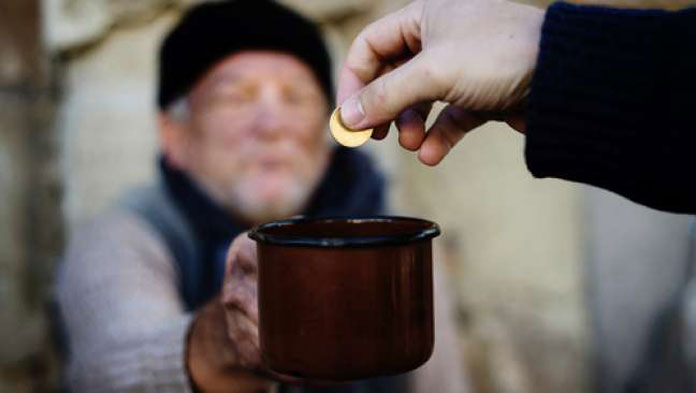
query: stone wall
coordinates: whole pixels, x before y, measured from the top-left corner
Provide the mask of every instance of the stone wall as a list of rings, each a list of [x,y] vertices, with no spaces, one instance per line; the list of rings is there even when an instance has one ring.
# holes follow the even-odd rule
[[[3,2],[0,6],[0,297],[0,392],[18,392],[45,391],[56,382],[56,364],[52,355],[46,313],[46,299],[53,262],[60,252],[62,224],[59,214],[60,180],[56,165],[56,137],[51,127],[54,92],[44,50],[40,40],[39,1],[21,1]]]

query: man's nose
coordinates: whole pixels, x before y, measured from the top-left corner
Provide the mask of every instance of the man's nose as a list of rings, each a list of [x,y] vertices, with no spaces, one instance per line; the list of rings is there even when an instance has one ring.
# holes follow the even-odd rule
[[[281,135],[287,121],[290,121],[280,98],[270,94],[264,97],[260,100],[258,109],[256,115],[255,127],[254,128],[255,132],[259,137],[266,138],[275,138]]]

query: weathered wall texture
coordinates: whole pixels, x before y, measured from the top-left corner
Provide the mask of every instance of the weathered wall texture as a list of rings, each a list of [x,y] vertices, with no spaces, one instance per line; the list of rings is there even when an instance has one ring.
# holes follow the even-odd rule
[[[53,263],[60,249],[62,228],[58,207],[59,193],[59,174],[55,166],[55,137],[50,126],[53,91],[40,38],[39,2],[27,0],[0,3],[0,392],[25,392],[46,390],[55,380],[55,364],[52,360],[49,341],[45,299]]]
[[[151,178],[154,172],[156,138],[154,108],[155,53],[161,36],[173,20],[172,15],[164,15],[158,19],[141,27],[115,31],[103,42],[80,54],[72,54],[66,64],[64,74],[64,96],[59,106],[58,126],[62,135],[62,169],[66,190],[63,205],[67,220],[72,225],[103,207],[106,202],[129,186]]]
[[[395,173],[397,189],[394,196],[403,211],[435,219],[443,226],[442,242],[451,259],[454,283],[459,292],[464,320],[463,332],[474,366],[482,362],[487,366],[490,391],[533,392],[586,391],[585,363],[587,346],[581,276],[582,242],[579,192],[576,186],[553,180],[533,180],[526,170],[522,156],[523,138],[502,124],[490,124],[468,135],[440,167],[433,169],[418,164],[412,154],[399,154],[399,171]],[[510,382],[506,380],[511,373],[519,374]]]

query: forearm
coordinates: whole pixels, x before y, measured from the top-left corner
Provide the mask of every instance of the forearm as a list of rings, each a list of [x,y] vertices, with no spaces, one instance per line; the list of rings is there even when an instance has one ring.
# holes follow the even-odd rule
[[[694,100],[692,93],[696,88],[696,59],[693,55],[696,45],[696,9],[677,12],[626,10],[557,4],[549,8],[544,25],[537,68],[532,82],[528,111],[526,159],[529,169],[536,177],[557,177],[603,187],[651,207],[680,212],[696,212],[696,184],[693,180],[694,167],[692,158],[696,147],[696,129],[690,115]]]
[[[133,216],[117,210],[97,217],[92,223],[74,233],[57,276],[56,294],[69,346],[68,381],[70,391],[83,392],[154,392],[159,391],[186,392],[190,389],[184,366],[184,345],[191,317],[185,312],[180,302],[176,286],[176,274],[166,251],[153,232]]]
[[[237,356],[231,348],[231,343],[226,331],[223,308],[219,300],[215,299],[201,310],[196,316],[189,333],[186,362],[193,385],[201,392],[225,392],[254,393],[271,391],[273,382],[261,378],[251,371],[237,365]]]

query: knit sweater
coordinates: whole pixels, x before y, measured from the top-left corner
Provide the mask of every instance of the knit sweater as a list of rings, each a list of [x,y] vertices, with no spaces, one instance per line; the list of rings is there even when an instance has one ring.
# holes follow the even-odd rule
[[[554,177],[581,182],[607,189],[650,207],[676,212],[696,213],[696,127],[692,115],[696,106],[696,8],[673,12],[657,10],[626,10],[556,3],[549,8],[544,22],[537,66],[532,82],[528,106],[526,157],[528,168],[536,177]]]

